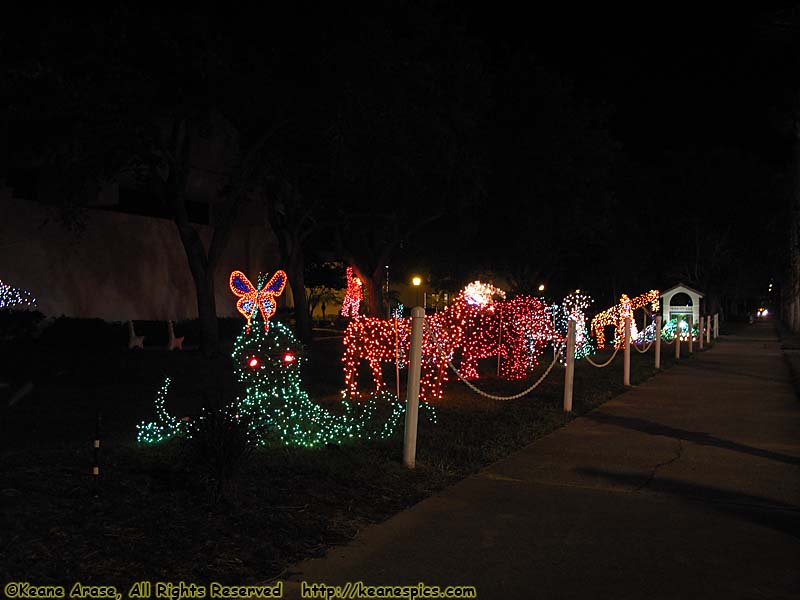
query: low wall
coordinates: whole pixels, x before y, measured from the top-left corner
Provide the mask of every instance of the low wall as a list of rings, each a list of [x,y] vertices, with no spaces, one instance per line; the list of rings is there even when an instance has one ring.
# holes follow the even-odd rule
[[[60,222],[54,208],[15,198],[7,191],[0,191],[0,279],[11,286],[28,290],[37,298],[39,310],[46,315],[104,319],[108,321],[186,319],[197,318],[195,289],[184,250],[173,221],[96,209],[86,209],[82,229],[72,232]],[[275,240],[260,226],[239,226],[215,269],[215,289],[218,315],[236,316],[235,299],[228,289],[228,276],[233,269],[241,270],[254,280],[259,272],[271,272],[277,268],[278,255]],[[196,226],[207,248],[211,235],[211,227]]]

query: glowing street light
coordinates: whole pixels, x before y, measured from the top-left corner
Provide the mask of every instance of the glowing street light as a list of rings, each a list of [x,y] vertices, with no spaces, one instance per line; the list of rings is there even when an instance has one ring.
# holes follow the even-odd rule
[[[538,291],[543,292],[545,290],[545,286],[544,284],[540,284],[538,287]]]
[[[421,277],[417,276],[412,277],[412,282],[413,286],[417,288],[416,297],[416,305],[419,306],[420,304],[420,297],[419,286],[421,285],[422,281]]]

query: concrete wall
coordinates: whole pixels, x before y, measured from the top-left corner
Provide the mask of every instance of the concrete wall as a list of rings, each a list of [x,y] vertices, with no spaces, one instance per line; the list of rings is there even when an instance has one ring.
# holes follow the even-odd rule
[[[34,202],[13,198],[8,190],[0,190],[0,279],[12,286],[29,290],[37,298],[39,309],[48,316],[95,317],[111,321],[185,319],[195,318],[197,314],[195,290],[184,251],[173,221],[87,208],[82,231],[70,231],[60,223],[55,209]],[[276,242],[259,222],[255,225],[246,224],[238,228],[215,271],[215,287],[218,315],[236,316],[235,299],[228,289],[228,275],[235,268],[244,272],[255,282],[258,272],[272,272],[279,266]],[[211,228],[196,226],[207,247],[211,236]]]

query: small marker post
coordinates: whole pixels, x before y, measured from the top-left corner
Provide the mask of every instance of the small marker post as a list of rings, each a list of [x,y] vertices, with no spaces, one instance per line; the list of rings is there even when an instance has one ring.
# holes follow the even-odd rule
[[[101,441],[100,437],[101,421],[101,417],[99,409],[96,409],[95,414],[95,428],[93,444],[93,462],[92,471],[93,493],[96,498],[99,492],[100,462],[100,455]]]

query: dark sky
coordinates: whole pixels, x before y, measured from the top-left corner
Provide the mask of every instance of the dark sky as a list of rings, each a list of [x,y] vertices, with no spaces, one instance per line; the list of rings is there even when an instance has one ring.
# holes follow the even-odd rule
[[[786,182],[793,141],[784,126],[798,83],[798,11],[795,3],[606,3],[561,3],[557,8],[518,3],[408,2],[398,0],[378,3],[263,4],[259,14],[242,7],[225,7],[203,15],[167,8],[157,15],[119,8],[111,23],[132,37],[128,58],[136,64],[168,65],[173,58],[162,53],[147,57],[149,44],[134,40],[139,30],[172,31],[197,39],[198,49],[204,45],[202,31],[211,32],[237,52],[267,56],[253,63],[267,66],[287,99],[294,92],[305,110],[322,111],[334,100],[329,88],[346,77],[360,77],[363,91],[370,92],[370,59],[378,63],[409,38],[423,38],[434,56],[478,53],[490,97],[475,126],[487,162],[486,201],[492,215],[467,215],[464,231],[439,224],[415,245],[417,257],[437,252],[434,242],[453,234],[457,242],[488,231],[486,246],[479,249],[490,263],[511,255],[542,264],[536,268],[570,286],[583,277],[602,283],[612,271],[635,286],[670,277],[672,238],[661,206],[670,202],[683,214],[706,220],[731,241],[755,229],[754,243],[760,256],[782,244],[776,225],[789,203]],[[91,48],[90,28],[104,19],[68,13],[57,39],[68,40],[75,29],[75,48]],[[33,10],[3,35],[8,47],[24,54],[25,39],[42,18]],[[591,221],[580,234],[589,241],[579,248],[569,236],[570,213]],[[601,249],[628,256],[625,262],[593,263]],[[750,264],[772,277],[781,267],[777,251],[767,266]],[[453,260],[477,260],[480,256],[456,248]],[[350,45],[361,50],[344,54],[345,65],[333,54]],[[610,239],[590,231],[594,219]],[[747,260],[748,255],[730,255],[728,262]],[[511,242],[539,236],[528,245]],[[50,16],[48,27],[58,26],[59,18]],[[417,100],[412,93],[399,103]],[[125,56],[125,43],[115,45]],[[49,34],[40,34],[46,47]],[[247,85],[235,93],[246,95]]]
[[[588,99],[608,100],[615,108],[614,131],[632,152],[657,153],[660,147],[679,148],[691,143],[706,145],[722,143],[751,144],[770,156],[776,148],[765,146],[776,138],[770,130],[769,113],[797,76],[798,31],[789,29],[789,21],[799,14],[793,3],[707,3],[650,4],[641,2],[638,6],[590,8],[574,5],[523,20],[507,19],[509,43],[530,44],[531,50],[574,77],[579,93]],[[500,40],[503,22],[497,24],[496,35]]]

